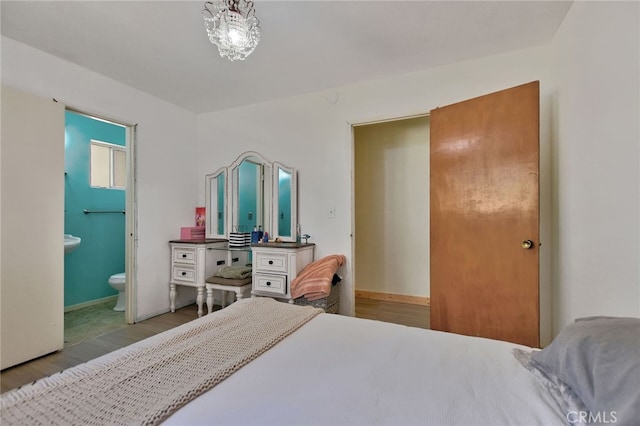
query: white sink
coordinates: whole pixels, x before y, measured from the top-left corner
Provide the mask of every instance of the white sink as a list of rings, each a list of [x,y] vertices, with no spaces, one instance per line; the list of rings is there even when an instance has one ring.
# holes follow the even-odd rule
[[[73,251],[79,246],[81,242],[81,238],[70,234],[64,234],[64,254],[69,253]]]

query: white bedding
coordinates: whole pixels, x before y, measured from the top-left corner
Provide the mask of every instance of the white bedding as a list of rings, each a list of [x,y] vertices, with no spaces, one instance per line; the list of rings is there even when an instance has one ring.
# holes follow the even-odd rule
[[[530,349],[520,345],[480,338],[476,338],[330,314],[321,314],[218,385],[173,414],[164,424],[173,425],[476,425],[544,425],[567,424],[566,416],[535,376],[521,365],[512,354],[512,348]]]

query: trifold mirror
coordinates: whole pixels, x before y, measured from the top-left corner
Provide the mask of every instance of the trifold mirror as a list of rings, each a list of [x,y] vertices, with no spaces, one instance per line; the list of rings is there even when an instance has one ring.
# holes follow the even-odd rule
[[[230,232],[251,232],[257,227],[269,233],[271,239],[279,237],[284,241],[292,241],[296,239],[297,213],[297,171],[278,162],[271,162],[256,152],[250,151],[242,154],[229,166],[218,169],[216,172],[206,175],[205,189],[206,213],[206,238],[228,238]]]
[[[207,238],[224,238],[226,234],[226,226],[228,222],[227,214],[228,210],[227,204],[228,200],[227,181],[227,168],[222,168],[215,172],[206,176],[205,191],[206,214],[205,218],[206,234]]]
[[[296,172],[293,168],[289,168],[275,161],[273,168],[273,191],[274,213],[272,224],[272,232],[284,240],[294,240],[296,236],[295,229],[297,225],[297,179]]]

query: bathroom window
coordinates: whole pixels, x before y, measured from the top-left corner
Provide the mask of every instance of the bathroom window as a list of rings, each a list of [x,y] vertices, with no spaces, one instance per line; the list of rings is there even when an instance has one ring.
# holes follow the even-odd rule
[[[93,187],[119,189],[125,189],[126,183],[126,147],[96,140],[91,140],[90,163],[90,185]]]

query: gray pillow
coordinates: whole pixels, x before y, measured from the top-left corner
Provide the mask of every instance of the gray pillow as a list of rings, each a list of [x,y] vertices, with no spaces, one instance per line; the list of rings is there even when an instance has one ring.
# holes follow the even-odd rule
[[[615,423],[619,425],[638,425],[640,421],[640,318],[591,317],[578,319],[563,330],[548,347],[531,355],[535,366],[546,374],[563,382],[580,398],[589,413],[565,413],[570,422],[581,415],[590,423]]]

